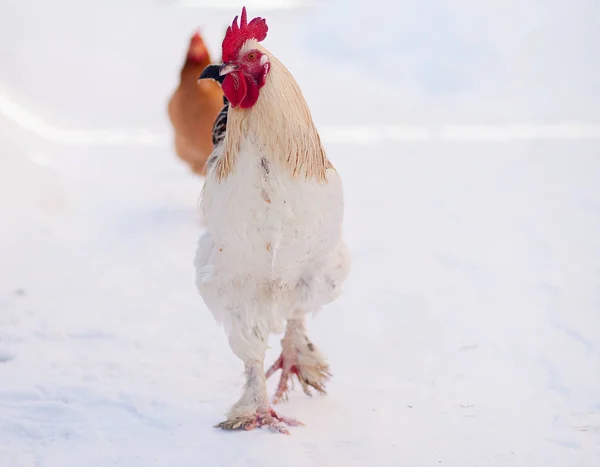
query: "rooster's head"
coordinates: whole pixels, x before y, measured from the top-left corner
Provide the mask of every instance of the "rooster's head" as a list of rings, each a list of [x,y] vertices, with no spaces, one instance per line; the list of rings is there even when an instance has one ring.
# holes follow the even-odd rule
[[[270,67],[269,57],[262,51],[257,48],[258,43],[266,38],[268,27],[264,19],[259,17],[252,19],[248,24],[247,19],[246,8],[243,6],[239,27],[237,15],[234,19],[232,25],[228,28],[222,44],[222,50],[223,64],[219,67],[212,65],[208,67],[202,72],[200,79],[207,78],[212,78],[221,82],[223,91],[232,107],[249,108],[255,104],[258,98],[260,89],[264,86]]]

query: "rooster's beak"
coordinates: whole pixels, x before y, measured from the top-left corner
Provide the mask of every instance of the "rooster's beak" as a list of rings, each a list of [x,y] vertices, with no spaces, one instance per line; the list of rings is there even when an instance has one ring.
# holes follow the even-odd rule
[[[220,66],[218,65],[209,65],[204,69],[199,77],[199,80],[206,79],[212,79],[219,82],[219,83],[223,83],[224,77],[220,76],[219,71],[220,73]]]
[[[231,63],[223,63],[220,67],[219,72],[219,76],[224,76],[238,69],[238,65]]]

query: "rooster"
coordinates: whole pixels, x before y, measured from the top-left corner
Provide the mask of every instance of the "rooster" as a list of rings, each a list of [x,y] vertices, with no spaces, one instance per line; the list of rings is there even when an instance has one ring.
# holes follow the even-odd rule
[[[211,65],[200,74],[200,79],[212,78],[222,82],[222,88],[229,103],[225,133],[215,146],[202,192],[201,210],[207,230],[198,241],[195,263],[197,287],[202,298],[218,322],[223,324],[232,351],[245,365],[245,385],[241,399],[231,407],[226,420],[216,426],[228,430],[268,427],[278,432],[289,434],[287,427],[302,424],[296,420],[274,412],[267,393],[266,378],[281,369],[281,375],[273,403],[286,399],[289,383],[292,377],[298,378],[305,392],[310,394],[310,387],[323,393],[329,374],[328,364],[322,354],[307,336],[305,317],[338,297],[350,267],[349,253],[342,239],[342,226],[344,206],[341,179],[326,155],[306,102],[296,81],[283,64],[259,43],[266,38],[268,28],[265,19],[255,18],[248,23],[244,6],[238,26],[238,15],[227,30],[222,45],[222,65]],[[264,359],[270,333],[284,332],[281,355],[265,374]]]
[[[198,76],[204,68],[211,63],[210,55],[199,33],[195,33],[191,38],[189,47],[184,64],[181,70],[179,85],[171,97],[168,104],[168,114],[175,133],[175,149],[178,156],[189,165],[193,172],[199,175],[205,175],[205,163],[213,148],[211,140],[211,129],[216,118],[223,106],[223,93],[219,85],[210,81],[205,81],[198,83]]]

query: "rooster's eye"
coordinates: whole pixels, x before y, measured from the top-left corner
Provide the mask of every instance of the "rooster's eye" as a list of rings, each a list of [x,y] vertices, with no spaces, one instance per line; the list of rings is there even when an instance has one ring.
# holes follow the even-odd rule
[[[252,61],[256,59],[257,54],[253,52],[252,52],[247,55],[247,59],[250,61]]]

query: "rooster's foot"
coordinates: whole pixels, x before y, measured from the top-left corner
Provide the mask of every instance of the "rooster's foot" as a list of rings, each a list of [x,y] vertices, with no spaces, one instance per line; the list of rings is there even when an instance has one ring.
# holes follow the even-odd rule
[[[288,381],[293,382],[293,376],[297,377],[305,394],[311,396],[310,387],[322,394],[326,394],[325,385],[331,375],[324,357],[305,335],[293,332],[288,325],[288,329],[282,343],[282,354],[268,370],[266,374],[267,379],[278,370],[282,370],[280,380],[273,400],[274,404],[287,400],[288,386]]]
[[[272,408],[264,410],[260,410],[253,414],[246,416],[240,415],[232,417],[227,420],[215,426],[225,430],[250,430],[262,427],[267,427],[276,432],[289,435],[290,433],[286,426],[299,426],[304,424],[293,418],[280,415],[276,413]]]

